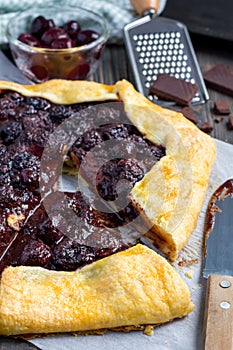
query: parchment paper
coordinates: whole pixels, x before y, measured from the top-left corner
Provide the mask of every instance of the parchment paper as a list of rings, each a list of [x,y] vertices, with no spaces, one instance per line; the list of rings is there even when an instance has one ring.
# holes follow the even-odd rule
[[[154,329],[154,335],[150,336],[145,335],[141,332],[135,331],[127,333],[109,331],[103,335],[96,335],[80,336],[67,335],[49,336],[45,338],[38,338],[30,341],[43,350],[138,350],[202,350],[202,336],[205,296],[205,290],[206,280],[203,279],[201,271],[202,263],[203,228],[206,208],[211,195],[219,185],[229,178],[233,177],[233,145],[228,144],[217,140],[217,159],[212,172],[207,195],[197,226],[190,239],[188,244],[182,251],[178,260],[174,266],[187,283],[191,291],[191,296],[195,306],[195,310],[186,317],[158,327]],[[198,263],[193,263],[188,266],[182,266],[178,265],[185,259],[189,262],[196,259]]]

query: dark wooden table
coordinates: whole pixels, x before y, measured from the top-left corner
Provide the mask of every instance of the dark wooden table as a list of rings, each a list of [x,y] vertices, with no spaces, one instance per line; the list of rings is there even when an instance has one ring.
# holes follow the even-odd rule
[[[216,39],[212,39],[209,37],[200,36],[196,35],[191,35],[192,40],[197,56],[202,71],[202,73],[217,63],[221,63],[233,65],[233,47],[232,42]],[[93,79],[108,84],[112,84],[121,79],[125,78],[134,83],[133,77],[128,64],[125,50],[123,46],[112,45],[106,48],[103,60],[98,71],[94,76]],[[215,115],[213,109],[213,102],[220,99],[226,99],[230,101],[231,105],[231,113],[233,116],[233,98],[216,92],[212,90],[208,90],[210,95],[210,101],[204,105],[195,107],[200,116],[203,121],[209,121],[213,126],[213,131],[211,135],[219,139],[233,144],[233,130],[228,130],[226,126],[227,116],[221,123],[217,123],[214,121]],[[37,349],[35,346],[23,340],[0,337],[0,350],[28,350]]]

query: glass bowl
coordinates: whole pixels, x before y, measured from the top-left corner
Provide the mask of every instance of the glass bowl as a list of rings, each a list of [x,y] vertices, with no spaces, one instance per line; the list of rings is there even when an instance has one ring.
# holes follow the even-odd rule
[[[100,15],[87,9],[80,7],[73,7],[53,5],[47,7],[31,8],[18,14],[11,19],[7,26],[6,33],[13,58],[16,64],[25,76],[34,82],[40,83],[50,79],[58,79],[79,80],[88,79],[89,76],[94,73],[98,66],[99,61],[102,55],[108,36],[108,26],[105,19]],[[31,33],[31,29],[32,21],[39,16],[43,16],[47,20],[52,19],[56,27],[62,27],[66,23],[70,21],[77,21],[80,25],[82,31],[93,31],[99,34],[93,41],[82,45],[75,43],[75,47],[65,48],[59,48],[41,47],[31,46],[18,40],[20,34],[25,33]]]

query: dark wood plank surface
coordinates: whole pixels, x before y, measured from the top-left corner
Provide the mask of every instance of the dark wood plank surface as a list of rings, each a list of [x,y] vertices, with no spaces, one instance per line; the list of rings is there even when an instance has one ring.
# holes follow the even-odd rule
[[[199,63],[203,72],[218,63],[233,64],[233,45],[227,41],[212,39],[204,36],[192,35],[192,39]],[[125,78],[134,83],[133,77],[128,63],[124,46],[117,46],[110,46],[106,49],[103,60],[98,71],[94,76],[93,79],[107,84],[112,84],[121,79]],[[208,120],[213,124],[214,128],[212,136],[222,140],[233,144],[233,131],[229,131],[226,126],[226,116],[222,123],[218,124],[214,122],[215,115],[213,111],[213,102],[219,99],[226,99],[230,101],[231,105],[231,113],[233,116],[233,98],[216,92],[212,90],[209,90],[211,100],[205,105],[195,107],[197,112],[201,115],[202,120]],[[36,347],[26,341],[4,337],[0,337],[0,350],[28,350],[37,349]]]
[[[193,43],[202,72],[206,71],[215,65],[219,63],[233,66],[233,44],[227,41],[219,40],[212,38],[195,35],[192,35],[192,39]],[[228,129],[226,125],[229,116],[224,117],[223,121],[219,123],[214,122],[216,115],[213,108],[214,102],[223,99],[228,100],[231,106],[231,115],[233,115],[233,97],[222,94],[211,89],[207,89],[211,98],[205,107],[206,117],[213,125],[214,129],[211,135],[216,138],[229,143],[233,144],[233,131]]]
[[[233,5],[233,1],[231,0],[211,0],[167,0],[165,8],[161,16],[173,18],[180,21],[184,23],[188,26],[190,32],[200,34],[204,34],[208,36],[233,41],[233,23],[232,19]]]

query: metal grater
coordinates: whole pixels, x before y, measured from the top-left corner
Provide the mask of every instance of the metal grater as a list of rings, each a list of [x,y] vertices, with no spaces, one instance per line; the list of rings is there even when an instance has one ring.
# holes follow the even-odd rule
[[[193,99],[191,104],[197,104],[206,102],[209,98],[208,93],[203,80],[200,68],[197,61],[187,28],[184,24],[174,20],[157,16],[155,9],[143,10],[143,17],[125,26],[124,31],[124,37],[128,54],[138,91],[143,94],[151,100],[162,105],[171,105],[171,102],[158,100],[156,96],[149,94],[148,90],[153,81],[157,79],[158,74],[166,73],[176,77],[198,85],[199,91]]]

